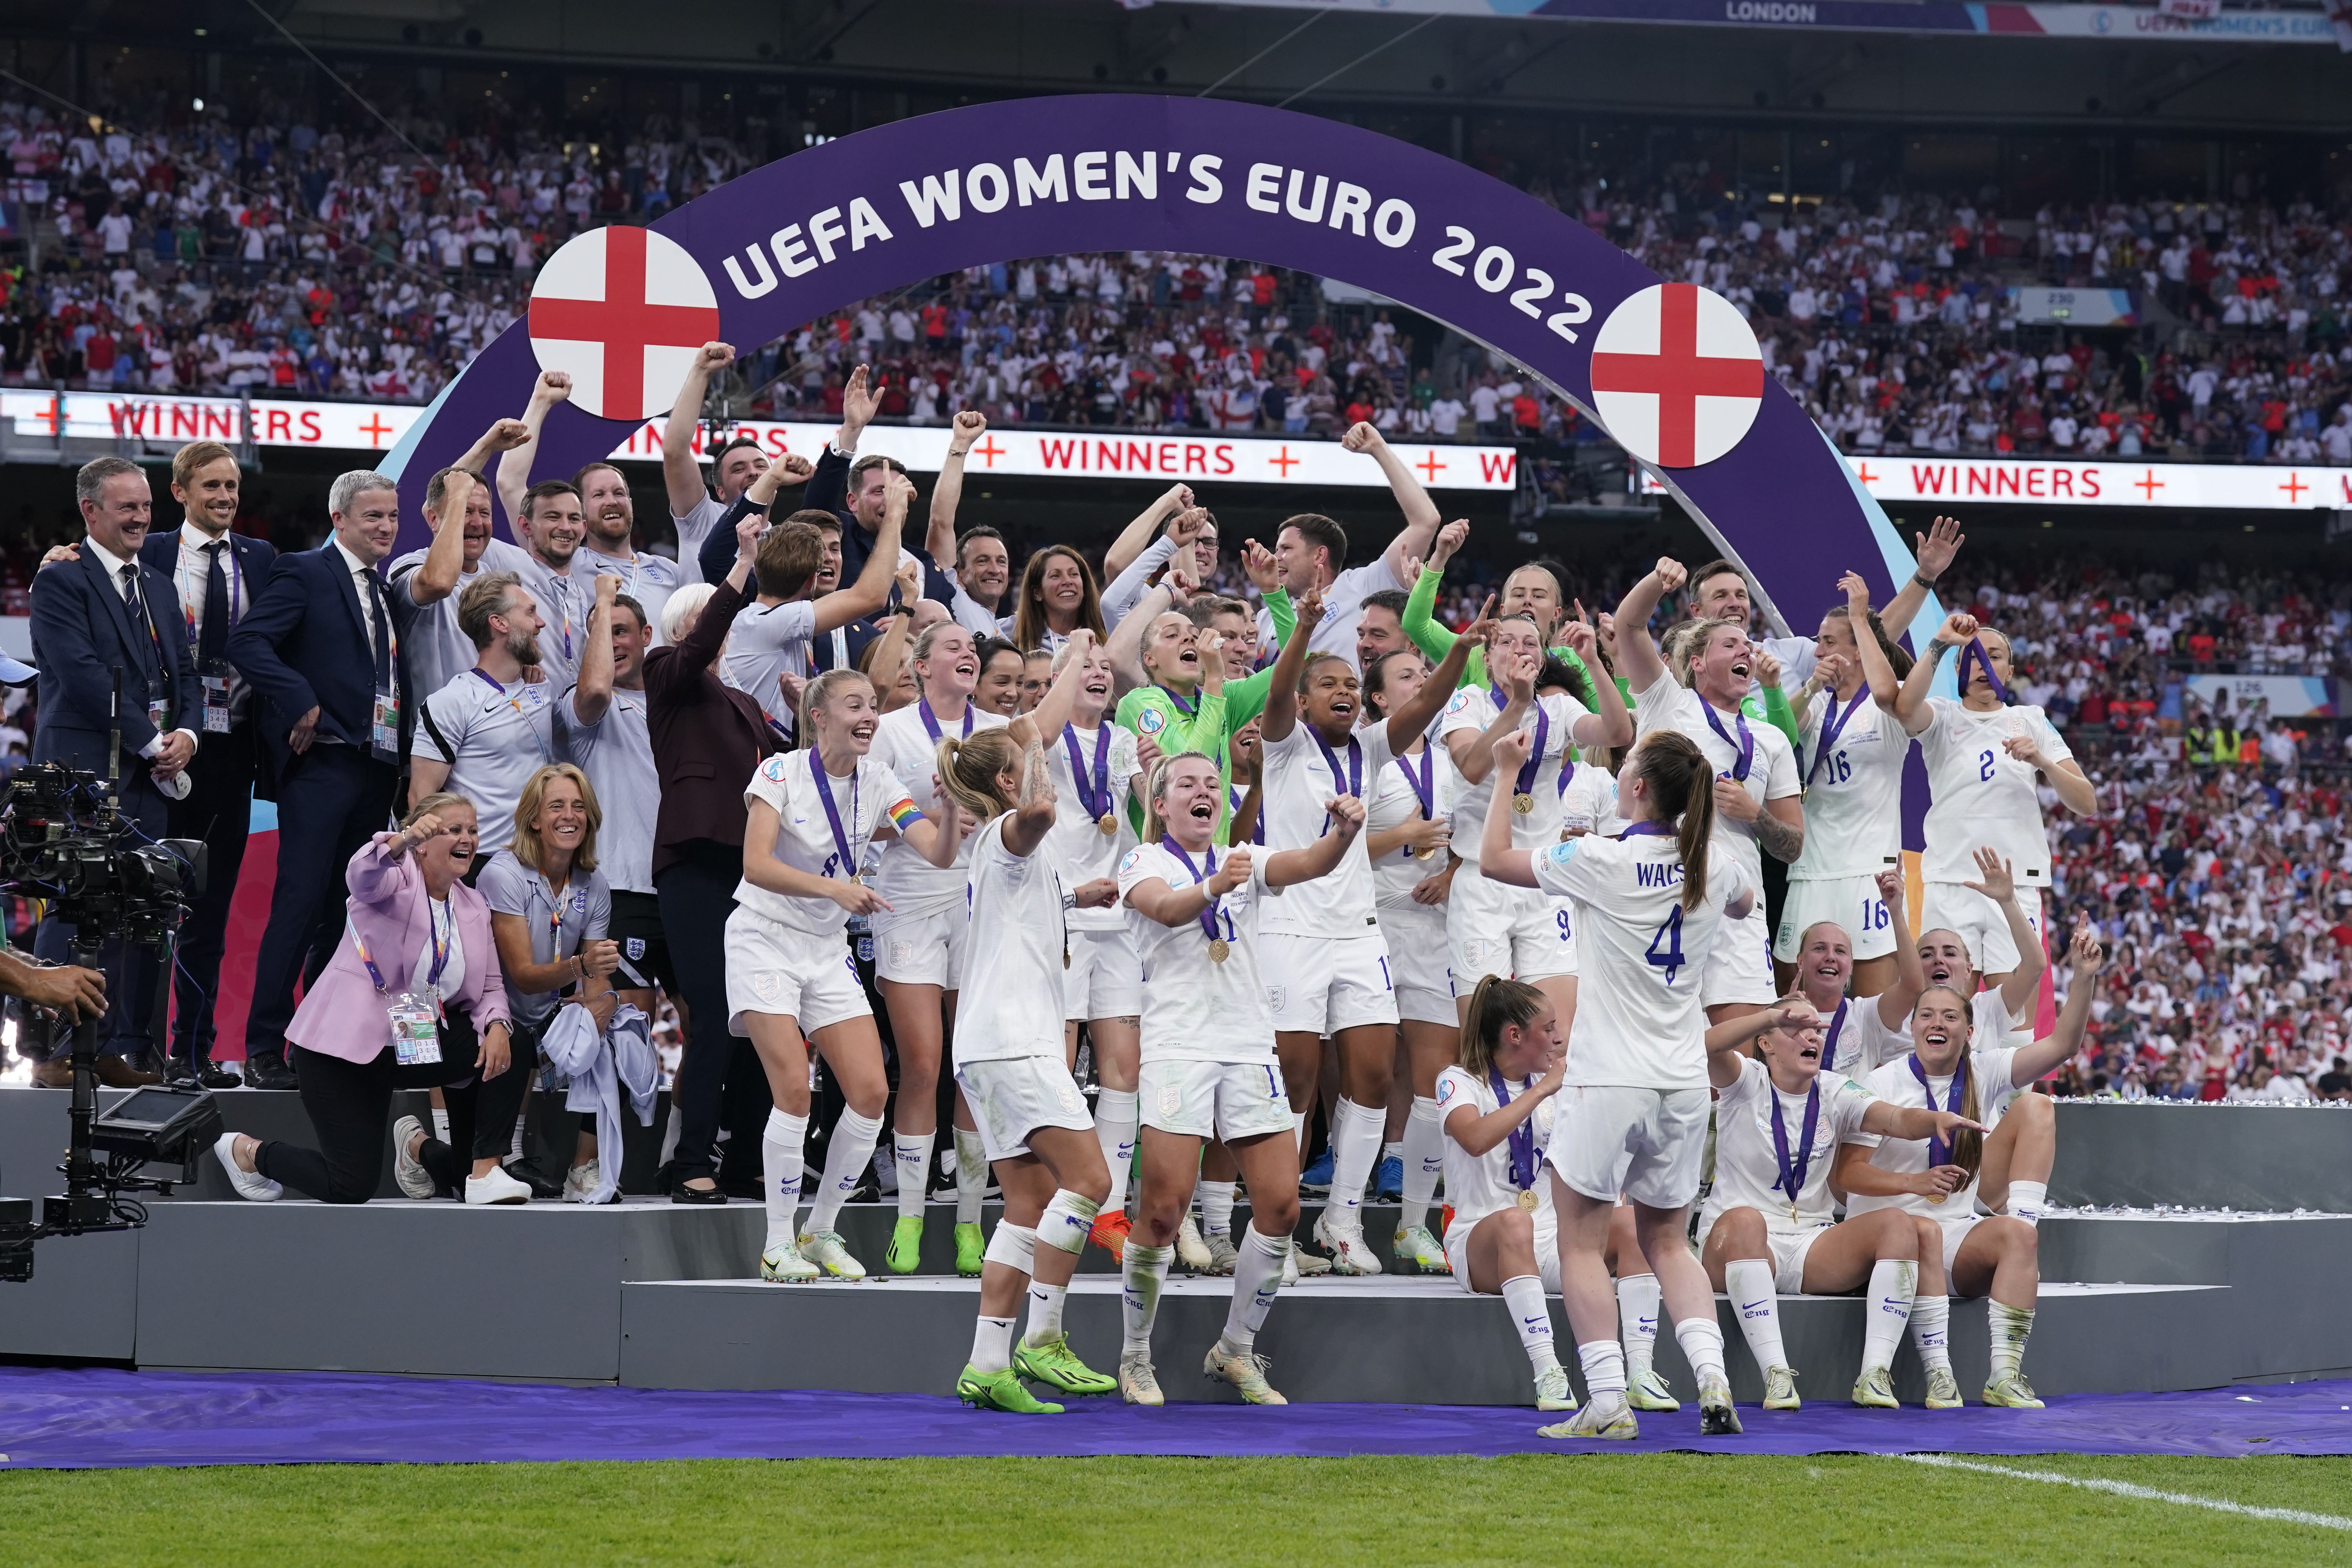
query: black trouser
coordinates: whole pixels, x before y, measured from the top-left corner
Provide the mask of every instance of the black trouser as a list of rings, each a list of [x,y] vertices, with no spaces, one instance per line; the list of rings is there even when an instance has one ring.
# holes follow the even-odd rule
[[[477,1074],[461,1084],[442,1086],[443,1100],[448,1118],[450,1136],[446,1145],[428,1137],[426,1149],[441,1149],[459,1175],[453,1187],[462,1198],[464,1177],[471,1173],[472,1163],[487,1159],[503,1163],[511,1150],[514,1125],[538,1064],[538,1031],[520,1025],[509,1025],[510,1065],[496,1077],[485,1079]],[[436,1170],[436,1182],[453,1186]]]
[[[250,721],[235,724],[227,732],[205,734],[188,771],[189,795],[168,806],[171,836],[201,840],[207,846],[207,887],[183,926],[178,947],[174,1015],[170,1045],[171,1055],[200,1065],[211,1059],[226,924],[249,836],[250,799],[256,771],[257,735]]]
[[[674,1180],[712,1176],[715,1147],[729,1078],[734,1075],[735,1038],[729,1033],[724,945],[726,922],[735,907],[733,893],[742,876],[740,847],[698,839],[686,846],[680,858],[655,876],[668,952],[688,1009],[688,1032],[676,1082],[676,1113],[682,1117],[674,1165]]]
[[[317,1151],[278,1141],[263,1142],[255,1153],[255,1166],[261,1174],[315,1199],[331,1204],[364,1204],[376,1194],[384,1163],[391,1098],[396,1086],[394,1050],[388,1044],[365,1064],[295,1047],[289,1052],[299,1073],[301,1101],[320,1146]],[[436,1182],[462,1192],[467,1168],[446,1146],[427,1142],[424,1161]]]
[[[341,937],[346,913],[346,867],[359,848],[385,826],[398,784],[398,771],[363,750],[341,744],[316,744],[291,762],[278,786],[278,863],[272,905],[258,956],[246,1040],[248,1058],[265,1062],[281,1058],[285,1031],[294,1014],[296,983],[313,984]]]

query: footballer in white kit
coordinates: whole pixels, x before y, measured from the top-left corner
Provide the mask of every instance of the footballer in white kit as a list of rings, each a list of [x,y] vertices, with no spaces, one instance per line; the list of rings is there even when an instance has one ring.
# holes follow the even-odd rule
[[[1902,864],[1902,777],[1910,744],[1897,719],[1876,702],[1857,671],[1851,693],[1833,689],[1817,694],[1801,720],[1802,807],[1806,827],[1803,850],[1789,869],[1787,892],[1775,938],[1774,956],[1784,963],[1794,963],[1805,931],[1822,921],[1834,922],[1848,931],[1858,962],[1886,957],[1894,952],[1893,923],[1874,879],[1880,870]]]
[[[1106,711],[1092,728],[1078,728],[1074,720],[1045,748],[1046,763],[1056,795],[1056,819],[1043,849],[1071,888],[1117,877],[1119,862],[1137,841],[1128,826],[1128,811],[1139,771],[1135,733],[1109,721]],[[1073,1022],[1140,1016],[1142,972],[1124,915],[1116,907],[1085,907],[1071,910],[1071,964],[1065,982],[1065,1018]]]
[[[1480,1220],[1508,1206],[1524,1206],[1523,1194],[1532,1197],[1536,1255],[1544,1289],[1556,1293],[1559,1288],[1559,1253],[1551,1241],[1558,1226],[1548,1181],[1540,1179],[1544,1151],[1550,1142],[1559,1104],[1556,1098],[1540,1103],[1530,1116],[1533,1157],[1523,1173],[1514,1163],[1517,1156],[1509,1139],[1475,1156],[1450,1136],[1444,1141],[1444,1192],[1454,1215],[1446,1229],[1444,1247],[1454,1279],[1466,1291],[1471,1289],[1466,1250],[1469,1239]],[[1502,1079],[1500,1095],[1490,1081],[1453,1064],[1439,1074],[1436,1097],[1442,1116],[1450,1119],[1458,1109],[1468,1106],[1480,1117],[1494,1114],[1508,1099],[1515,1100],[1533,1089],[1537,1079]],[[1525,1187],[1518,1184],[1522,1173],[1528,1178]]]
[[[905,847],[894,847],[885,852],[876,887],[891,910],[875,917],[877,978],[901,984],[935,985],[950,992],[960,990],[966,965],[968,923],[964,904],[969,862],[968,840],[951,867],[940,870]],[[883,714],[872,753],[887,766],[919,809],[934,815],[938,810],[935,749],[940,733],[956,733],[967,738],[980,729],[1003,725],[1007,720],[964,701],[961,714],[943,720],[933,715],[929,703],[921,700]]]
[[[1371,862],[1376,915],[1387,947],[1400,1018],[1454,1027],[1459,1021],[1450,991],[1444,903],[1423,904],[1413,898],[1414,888],[1446,870],[1447,850],[1432,845],[1426,857],[1404,844]],[[1447,821],[1438,799],[1448,766],[1436,745],[1424,744],[1419,755],[1394,756],[1380,772],[1367,805],[1367,836],[1391,831],[1412,820]]]
[[[1004,840],[1010,812],[988,822],[967,840],[971,931],[968,949],[974,973],[990,981],[973,987],[958,1012],[954,1068],[991,1163],[1027,1154],[1029,1134],[1039,1127],[1061,1127],[1091,1133],[1094,1121],[1065,1059],[1063,1011],[1055,984],[1072,964],[1074,896],[1046,854],[1018,855]]]
[[[1778,1089],[1764,1061],[1745,1054],[1737,1058],[1737,1078],[1716,1092],[1716,1174],[1700,1214],[1697,1241],[1702,1256],[1715,1223],[1730,1209],[1752,1208],[1764,1219],[1778,1289],[1783,1294],[1802,1294],[1805,1257],[1815,1240],[1836,1224],[1836,1200],[1829,1181],[1839,1146],[1858,1140],[1864,1117],[1879,1099],[1869,1089],[1835,1071],[1819,1072],[1804,1094],[1791,1095]],[[1793,1199],[1782,1187],[1789,1173],[1799,1176]]]

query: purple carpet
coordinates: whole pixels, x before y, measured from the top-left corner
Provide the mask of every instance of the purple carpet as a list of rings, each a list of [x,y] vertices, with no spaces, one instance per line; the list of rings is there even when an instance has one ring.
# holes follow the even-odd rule
[[[1676,1415],[1643,1417],[1643,1437],[1633,1445],[1556,1443],[1538,1437],[1531,1409],[1331,1404],[1266,1409],[1195,1403],[1147,1411],[1091,1400],[1055,1418],[971,1413],[947,1397],[827,1393],[698,1393],[317,1374],[243,1375],[0,1368],[0,1458],[6,1468],[88,1468],[331,1462],[479,1462],[491,1451],[501,1460],[1139,1455],[1195,1457],[1502,1454],[1588,1449],[1774,1454],[1947,1452],[1965,1454],[2336,1455],[2352,1453],[2352,1380],[2166,1394],[2081,1395],[2053,1399],[2044,1411],[1864,1412],[1826,1401],[1784,1415],[1742,1406],[1746,1436],[1702,1439],[1694,1405]]]

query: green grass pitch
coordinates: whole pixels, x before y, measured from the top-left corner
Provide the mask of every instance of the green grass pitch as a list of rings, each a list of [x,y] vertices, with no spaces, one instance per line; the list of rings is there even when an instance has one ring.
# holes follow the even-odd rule
[[[879,1563],[1298,1564],[1339,1562],[1589,1564],[1801,1563],[1938,1564],[2308,1563],[2352,1560],[2352,1529],[2217,1510],[2188,1503],[1879,1458],[1560,1455],[1505,1458],[947,1459],[293,1467],[0,1473],[0,1560],[11,1564],[383,1564],[385,1568],[637,1564]],[[2352,1459],[2088,1458],[2040,1456],[1970,1463],[2107,1480],[2250,1508],[2298,1510],[2352,1521]]]

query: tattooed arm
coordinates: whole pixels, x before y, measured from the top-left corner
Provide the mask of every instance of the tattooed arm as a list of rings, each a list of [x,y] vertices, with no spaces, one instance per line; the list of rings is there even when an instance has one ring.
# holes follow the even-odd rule
[[[1801,854],[1805,837],[1805,826],[1800,796],[1790,796],[1768,802],[1754,822],[1758,842],[1763,852],[1784,863],[1793,864]]]

